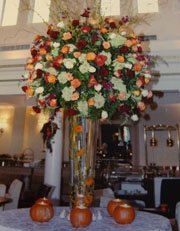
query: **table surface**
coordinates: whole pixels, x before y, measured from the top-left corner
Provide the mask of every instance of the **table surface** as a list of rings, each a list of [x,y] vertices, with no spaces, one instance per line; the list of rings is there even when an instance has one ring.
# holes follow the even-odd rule
[[[29,208],[24,209],[20,209],[10,210],[0,212],[0,230],[3,231],[45,231],[68,231],[75,230],[82,231],[80,230],[93,231],[101,231],[99,230],[108,231],[150,231],[172,231],[170,223],[168,219],[160,215],[148,213],[149,212],[136,211],[136,217],[134,221],[130,224],[126,225],[121,225],[116,223],[113,218],[109,216],[105,208],[92,208],[92,211],[95,216],[100,212],[102,216],[102,219],[97,219],[91,223],[88,227],[84,228],[79,228],[77,229],[73,228],[69,220],[68,219],[68,215],[63,218],[59,217],[63,210],[64,212],[65,210],[67,215],[70,209],[67,207],[55,207],[55,214],[53,218],[48,222],[41,223],[32,221],[29,215]]]

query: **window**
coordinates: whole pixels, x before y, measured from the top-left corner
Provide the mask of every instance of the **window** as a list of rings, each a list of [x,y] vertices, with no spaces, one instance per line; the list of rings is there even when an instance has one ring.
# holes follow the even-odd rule
[[[1,0],[0,3],[0,25],[4,26],[8,26],[15,25],[17,24],[18,12],[18,11],[20,0],[15,0],[17,1],[11,0]]]
[[[158,0],[137,0],[138,6],[138,13],[152,13],[159,12],[158,4]]]
[[[50,5],[50,0],[35,0],[34,9],[32,22],[34,23],[38,23],[44,21],[42,20],[46,21],[49,21]]]
[[[120,15],[120,0],[101,0],[101,15],[104,16],[115,16]]]

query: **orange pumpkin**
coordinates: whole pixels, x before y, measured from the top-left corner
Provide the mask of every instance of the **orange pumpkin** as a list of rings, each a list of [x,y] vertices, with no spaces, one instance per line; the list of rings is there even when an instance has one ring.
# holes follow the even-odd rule
[[[70,214],[70,221],[73,227],[77,228],[81,227],[85,227],[89,225],[92,221],[92,213],[90,209],[86,207],[80,206],[79,207],[75,207],[71,209]]]
[[[124,203],[124,201],[120,199],[113,199],[109,201],[107,205],[107,210],[111,217],[113,214],[113,212],[115,208],[119,205],[125,204]]]
[[[43,198],[38,199],[30,209],[30,215],[33,221],[42,222],[46,222],[50,220],[54,215],[54,210],[52,204],[47,198],[43,197]]]
[[[116,222],[120,224],[128,224],[132,223],[135,218],[135,210],[132,206],[125,204],[121,205],[120,205],[115,208],[113,212],[113,217]]]

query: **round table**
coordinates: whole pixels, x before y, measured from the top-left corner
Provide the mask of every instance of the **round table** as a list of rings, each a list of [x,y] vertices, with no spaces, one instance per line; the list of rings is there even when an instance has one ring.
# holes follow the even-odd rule
[[[116,223],[113,218],[109,216],[105,208],[92,208],[92,211],[96,218],[98,213],[100,213],[103,219],[97,219],[91,223],[88,227],[76,229],[72,227],[72,226],[68,218],[69,207],[55,207],[55,214],[53,218],[48,222],[43,223],[33,222],[29,215],[29,209],[21,209],[9,210],[0,212],[0,230],[3,231],[51,231],[49,230],[56,231],[68,231],[75,230],[82,231],[80,230],[93,231],[133,231],[172,231],[170,223],[168,219],[160,215],[148,213],[149,212],[136,211],[136,217],[134,221],[130,224],[126,225],[121,225]],[[63,218],[60,217],[60,215],[65,209],[67,215]]]

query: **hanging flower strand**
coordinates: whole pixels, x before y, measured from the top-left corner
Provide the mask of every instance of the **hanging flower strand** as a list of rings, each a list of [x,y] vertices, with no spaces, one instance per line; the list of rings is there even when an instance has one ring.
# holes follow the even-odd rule
[[[31,50],[31,58],[27,59],[26,70],[28,71],[27,78],[23,89],[28,97],[35,97],[37,100],[37,106],[38,110],[47,109],[51,111],[63,108],[70,111],[74,111],[78,114],[85,116],[91,119],[110,119],[118,115],[122,117],[136,121],[146,108],[144,101],[152,96],[152,92],[146,89],[146,85],[150,82],[151,76],[149,65],[150,58],[142,50],[141,42],[133,31],[128,29],[131,20],[128,16],[121,19],[117,19],[110,17],[105,18],[101,17],[93,17],[88,7],[77,20],[76,17],[66,24],[62,21],[57,24],[57,26],[49,25],[46,36],[41,35],[37,35],[34,40]]]

